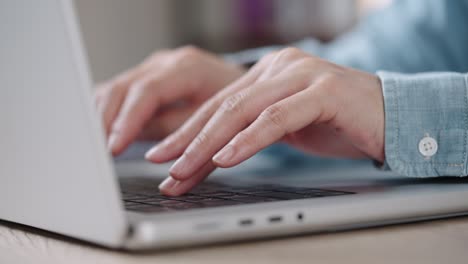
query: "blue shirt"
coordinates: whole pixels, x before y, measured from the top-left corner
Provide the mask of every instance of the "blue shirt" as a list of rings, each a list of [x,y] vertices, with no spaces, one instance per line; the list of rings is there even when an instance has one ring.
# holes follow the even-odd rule
[[[416,177],[447,176],[467,176],[468,130],[468,65],[468,0],[400,0],[393,3],[389,8],[376,12],[365,19],[352,31],[329,44],[323,44],[313,39],[306,39],[294,45],[305,51],[340,64],[371,72],[376,72],[382,81],[385,109],[385,150],[387,167],[399,174]],[[282,47],[273,46],[236,53],[232,58],[241,63],[255,62],[265,54]],[[271,150],[277,153],[279,148],[281,153],[297,161],[308,162],[306,157],[282,147]]]

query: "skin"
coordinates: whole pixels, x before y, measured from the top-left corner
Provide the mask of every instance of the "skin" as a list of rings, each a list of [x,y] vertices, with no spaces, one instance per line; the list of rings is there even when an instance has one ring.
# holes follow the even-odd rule
[[[295,48],[288,48],[267,55],[245,74],[241,74],[217,93],[207,99],[180,127],[147,153],[146,157],[150,162],[161,163],[177,159],[169,171],[170,175],[160,186],[160,191],[167,195],[176,196],[186,193],[205,178],[217,167],[232,167],[244,161],[266,147],[278,141],[283,141],[308,153],[324,156],[355,158],[370,158],[380,161],[384,161],[384,111],[381,85],[377,76],[338,65],[307,54]],[[148,114],[140,110],[139,115]]]
[[[214,55],[191,46],[187,46],[178,49],[156,52],[138,66],[98,86],[95,97],[98,110],[101,115],[108,140],[108,146],[113,155],[120,155],[134,140],[160,140],[174,131],[203,103],[221,89],[238,78],[245,73],[245,69],[236,65],[228,63]]]

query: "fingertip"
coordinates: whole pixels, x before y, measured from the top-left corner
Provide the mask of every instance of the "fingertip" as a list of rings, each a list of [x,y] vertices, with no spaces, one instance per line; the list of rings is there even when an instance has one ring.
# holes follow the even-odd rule
[[[191,177],[189,177],[185,175],[174,169],[172,169],[173,165],[169,170],[169,175],[173,178],[177,180],[184,181]]]
[[[109,150],[113,156],[116,156],[120,155],[123,151],[125,147],[125,145],[122,139],[121,135],[115,133],[111,133],[111,136],[110,134],[108,142],[107,146]]]
[[[215,166],[221,168],[229,168],[234,166],[223,162],[218,161],[213,158],[212,161]]]
[[[168,177],[158,186],[159,190],[165,194],[175,185],[177,185],[177,181],[170,177]]]
[[[217,167],[226,168],[233,167],[232,162],[236,156],[237,152],[235,149],[235,147],[230,144],[228,144],[216,154],[213,156],[212,161]]]
[[[110,152],[113,153],[114,153],[115,148],[116,150],[116,146],[118,143],[118,139],[117,135],[113,134],[112,133],[109,137],[107,142],[107,146]]]
[[[177,180],[172,177],[168,177],[160,184],[158,188],[163,195],[170,196],[180,196],[187,192],[186,188],[183,188],[182,181]]]
[[[190,163],[190,162],[185,155],[182,155],[171,167],[169,170],[169,173],[174,179],[184,181],[188,179],[192,176],[193,167]]]
[[[227,161],[223,161],[223,162],[216,160],[213,157],[212,162],[216,167],[223,168],[231,168],[238,165],[246,159],[244,159],[238,160],[238,159]]]
[[[158,145],[148,150],[145,154],[145,159],[152,162],[157,163],[162,163],[167,161],[163,155],[162,156],[163,151],[161,149],[160,145]]]
[[[181,180],[177,179],[172,176],[168,177],[159,187],[160,191],[164,194],[170,196],[179,196],[189,192],[194,188],[210,174],[215,168],[210,161],[199,170],[188,178],[189,179]]]
[[[154,149],[155,148],[152,148],[146,152],[144,156],[145,159],[149,161],[156,162],[153,160],[155,160],[153,156],[155,155],[153,153]]]

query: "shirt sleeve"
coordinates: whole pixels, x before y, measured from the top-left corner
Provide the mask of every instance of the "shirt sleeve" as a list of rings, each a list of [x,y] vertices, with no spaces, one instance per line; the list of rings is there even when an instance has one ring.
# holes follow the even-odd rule
[[[413,177],[459,176],[467,176],[468,120],[468,74],[452,73],[430,73],[406,75],[388,72],[378,72],[382,85],[385,109],[385,145],[386,165],[393,171],[401,175]]]
[[[434,0],[395,0],[390,7],[374,13],[364,19],[354,29],[330,43],[324,44],[314,39],[310,38],[291,44],[309,53],[340,64],[373,73],[380,71],[412,73],[445,71],[458,72],[468,72],[468,26],[468,0],[452,0],[448,1]],[[466,175],[466,122],[462,117],[466,112],[466,75],[442,73],[410,76],[379,72],[384,87],[387,116],[387,140],[386,144],[387,162],[384,166],[404,175],[411,176]],[[248,50],[226,55],[227,59],[243,64],[252,64],[269,52],[285,47],[278,45]],[[313,163],[310,156],[292,150],[282,145],[268,148],[265,153],[280,160],[289,160],[294,157],[293,165]],[[419,143],[423,138],[427,148],[431,138],[435,139],[438,149],[436,154],[429,158],[419,153]],[[400,102],[398,106],[391,106],[396,101]],[[401,119],[411,114],[412,118]],[[401,115],[397,122],[393,119]]]

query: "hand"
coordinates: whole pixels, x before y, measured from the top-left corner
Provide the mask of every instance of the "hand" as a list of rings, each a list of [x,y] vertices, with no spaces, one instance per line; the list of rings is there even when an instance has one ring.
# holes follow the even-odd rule
[[[168,195],[180,195],[188,191],[203,179],[217,167],[233,167],[269,145],[282,140],[307,152],[324,156],[347,157],[354,158],[369,157],[380,161],[384,161],[384,114],[381,84],[377,76],[337,65],[312,56],[293,48],[288,48],[266,56],[245,75],[209,100],[179,129],[146,154],[147,159],[154,162],[164,162],[180,157],[170,170],[170,177],[163,182],[160,187],[161,191]]]
[[[102,85],[98,88],[95,96],[98,110],[102,116],[110,150],[114,155],[118,155],[125,150],[127,146],[136,139],[157,140],[165,137],[176,129],[206,100],[219,90],[235,80],[245,73],[244,69],[236,65],[230,64],[216,56],[193,47],[184,47],[174,50],[157,52],[140,65],[122,74]]]

